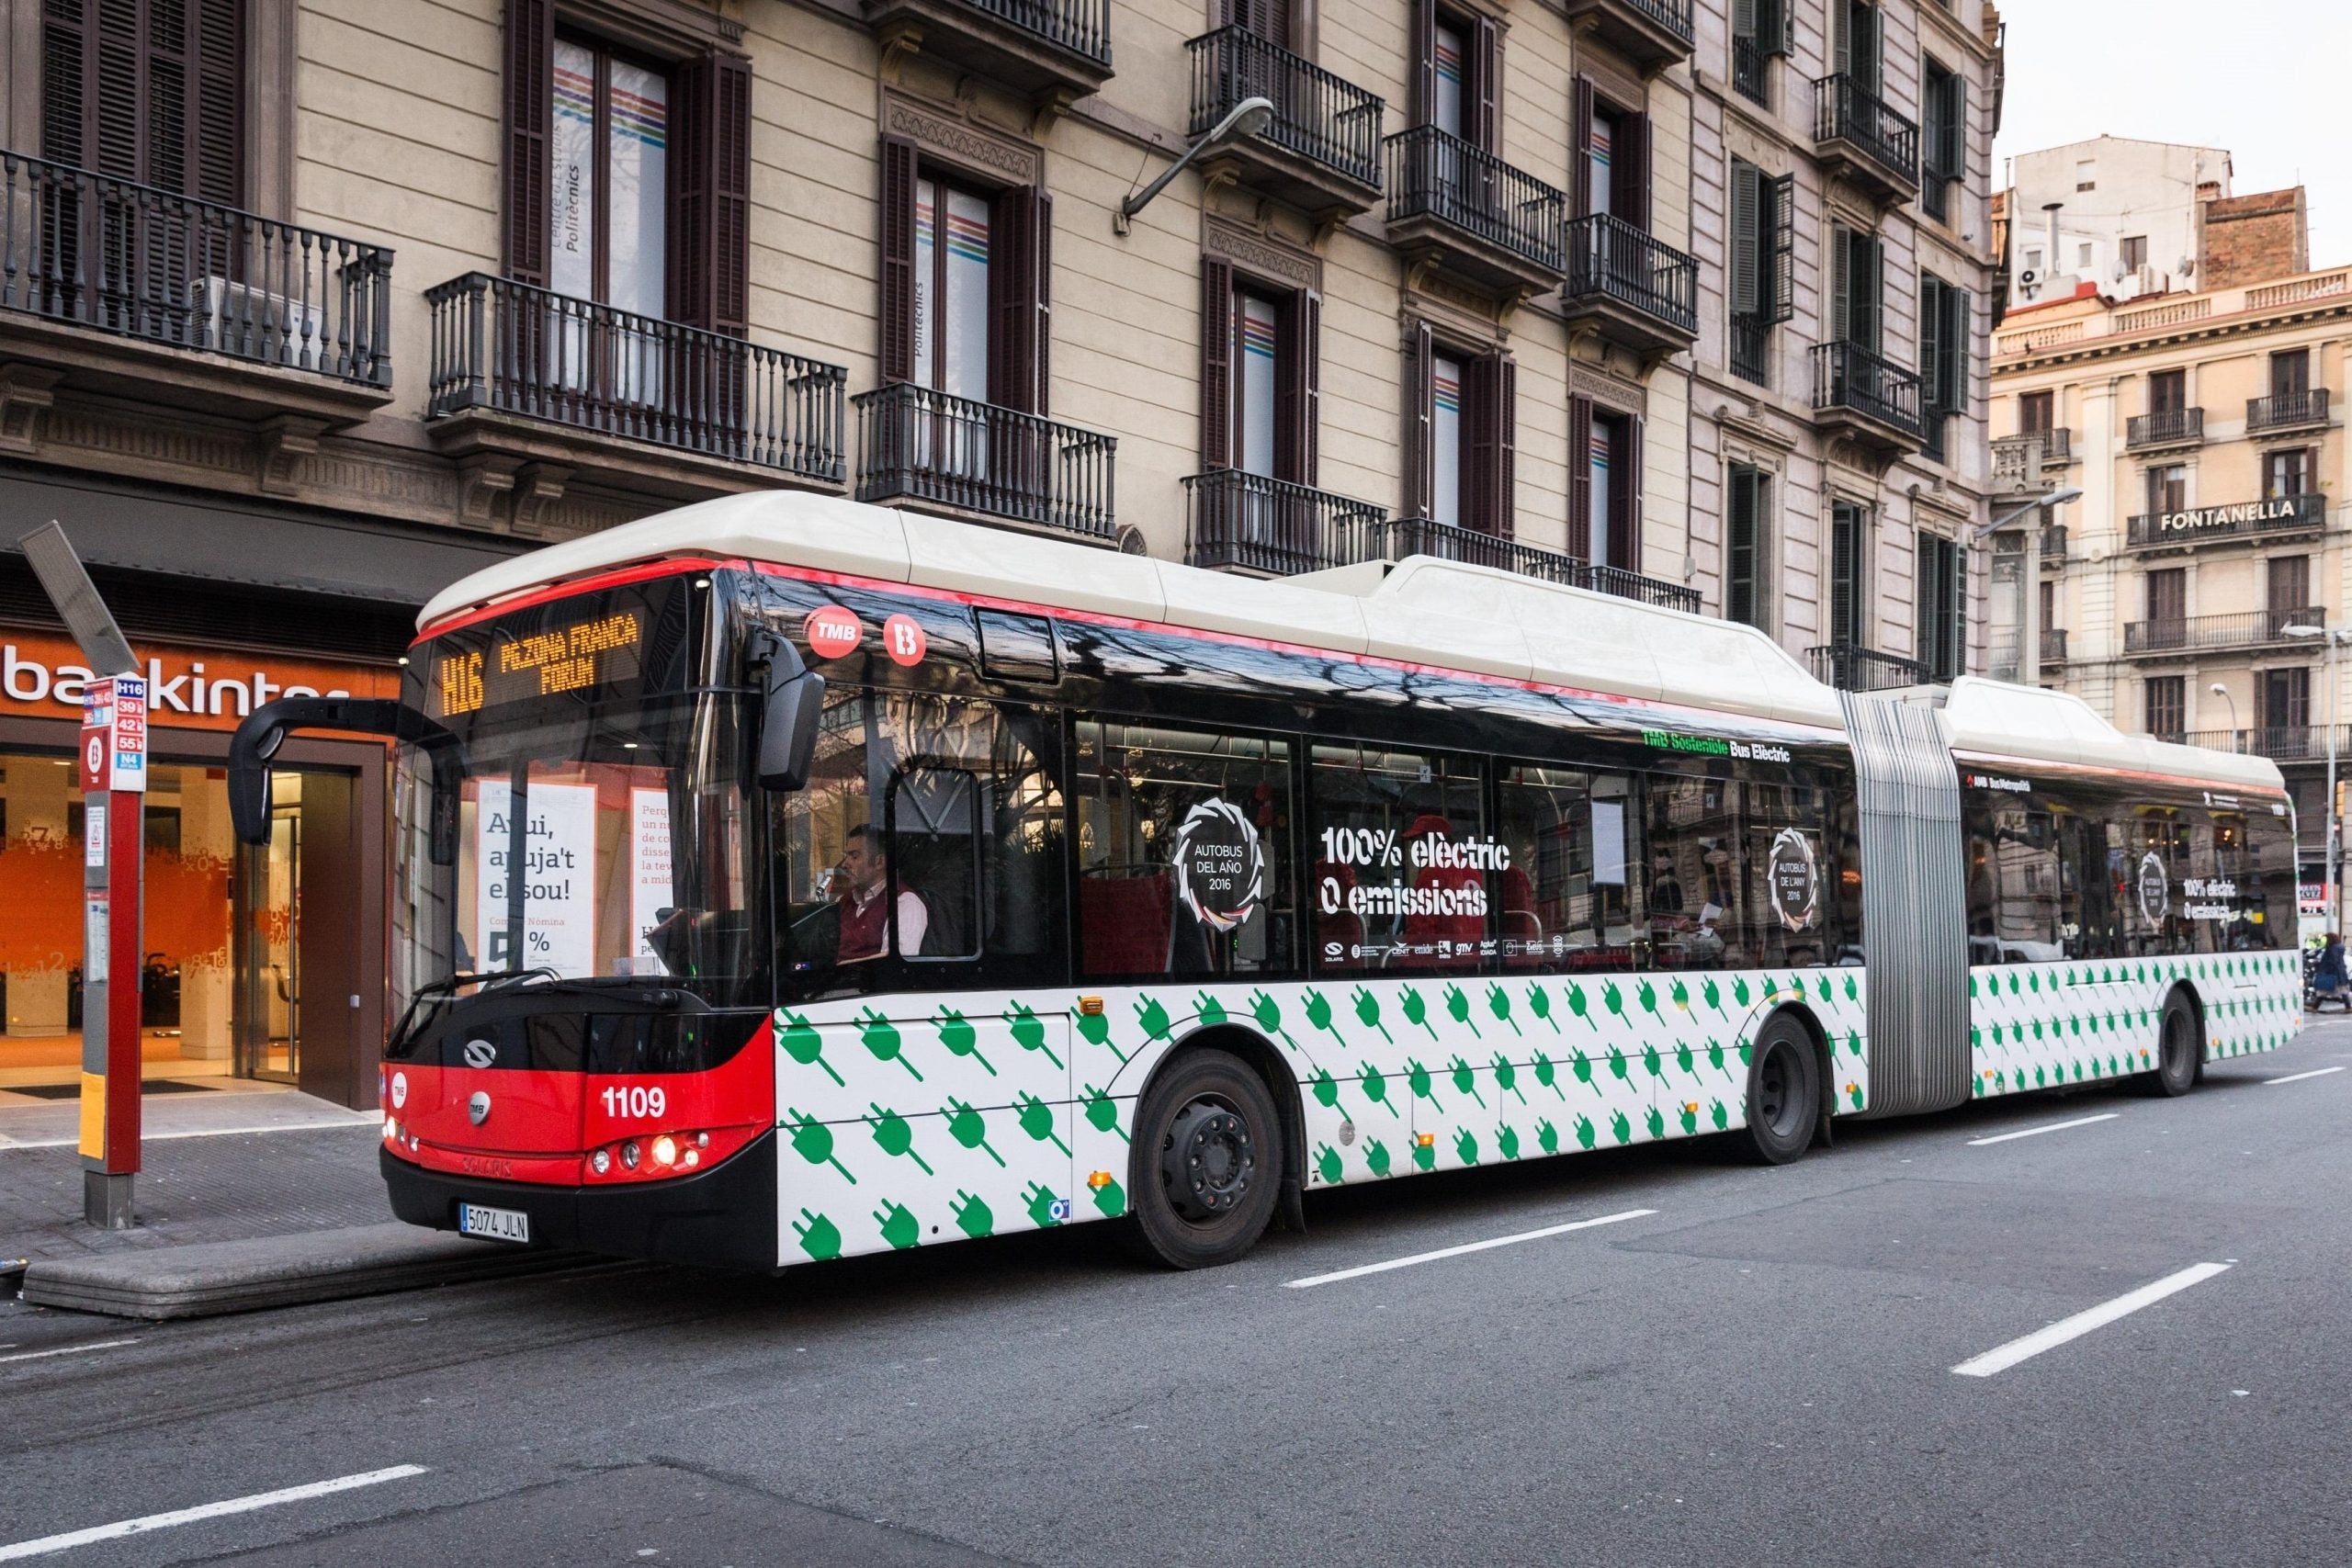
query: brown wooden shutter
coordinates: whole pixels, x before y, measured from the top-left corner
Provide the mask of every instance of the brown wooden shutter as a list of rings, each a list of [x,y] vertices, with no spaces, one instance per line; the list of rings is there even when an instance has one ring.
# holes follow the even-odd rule
[[[1403,411],[1403,515],[1428,519],[1433,512],[1435,467],[1433,443],[1434,343],[1429,323],[1418,321],[1408,324],[1404,356],[1405,363],[1401,402]]]
[[[1591,446],[1594,412],[1591,399],[1572,395],[1569,400],[1568,482],[1569,506],[1568,553],[1579,559],[1588,559],[1590,552],[1591,480]]]
[[[84,10],[80,0],[52,0],[45,8],[42,28],[42,116],[39,155],[50,161],[78,168],[83,163],[85,141],[85,112],[90,104],[85,80],[85,36]]]
[[[1612,153],[1615,215],[1630,226],[1646,234],[1652,219],[1652,155],[1651,119],[1646,114],[1628,114],[1618,118]]]
[[[1498,155],[1501,150],[1499,107],[1500,85],[1499,28],[1494,18],[1481,15],[1476,19],[1471,40],[1471,85],[1475,96],[1470,139],[1481,149]]]
[[[1621,421],[1623,452],[1612,452],[1612,492],[1618,501],[1620,514],[1611,529],[1611,546],[1620,558],[1617,563],[1629,570],[1640,571],[1643,561],[1641,540],[1645,463],[1643,455],[1644,422],[1638,415],[1627,415]]]
[[[1201,459],[1204,472],[1223,469],[1232,466],[1232,392],[1234,322],[1234,276],[1231,263],[1221,258],[1204,256],[1202,268],[1201,355],[1200,375],[1201,410]]]
[[[1409,107],[1413,126],[1427,126],[1434,122],[1436,96],[1435,83],[1435,60],[1437,19],[1435,0],[1411,0],[1408,52],[1410,77]]]
[[[1292,296],[1282,314],[1278,360],[1280,378],[1278,477],[1312,488],[1317,483],[1319,447],[1319,294],[1301,289]]]
[[[243,205],[243,146],[241,86],[243,52],[239,0],[197,0],[189,14],[195,31],[187,51],[192,80],[187,190],[200,199],[235,207]]]
[[[550,162],[553,8],[551,0],[508,0],[505,34],[506,232],[506,273],[517,282],[545,287],[549,274],[551,165]]]
[[[1591,163],[1597,100],[1594,84],[1589,76],[1577,75],[1572,85],[1570,194],[1576,217],[1589,216],[1592,201]]]
[[[715,51],[683,62],[673,73],[672,246],[671,265],[673,318],[685,324],[738,336],[748,335],[751,69],[749,60]]]
[[[990,343],[990,400],[1001,406],[1043,416],[1047,411],[1047,354],[1050,339],[1051,196],[1038,186],[1008,188],[995,201],[991,217],[993,231],[989,278],[993,315]]]
[[[910,381],[914,378],[915,303],[914,271],[918,162],[915,143],[901,138],[884,138],[880,146],[881,178],[878,377],[884,384]]]
[[[1491,478],[1493,523],[1491,531],[1505,539],[1515,536],[1516,452],[1516,358],[1505,351],[1494,354],[1494,465]]]

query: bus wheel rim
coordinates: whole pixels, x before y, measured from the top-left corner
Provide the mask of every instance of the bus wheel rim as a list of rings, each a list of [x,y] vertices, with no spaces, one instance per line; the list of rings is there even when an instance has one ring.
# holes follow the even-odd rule
[[[1177,1214],[1196,1224],[1215,1222],[1242,1207],[1254,1179],[1257,1154],[1254,1137],[1246,1119],[1228,1104],[1210,1096],[1189,1100],[1172,1118],[1161,1150],[1160,1171],[1163,1188]]]

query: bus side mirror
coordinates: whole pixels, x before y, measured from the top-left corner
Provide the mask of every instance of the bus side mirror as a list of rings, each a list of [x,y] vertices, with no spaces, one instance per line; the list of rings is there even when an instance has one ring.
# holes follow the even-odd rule
[[[824,703],[825,682],[821,676],[806,669],[795,649],[780,640],[774,646],[767,667],[764,704],[759,739],[757,774],[761,785],[768,790],[791,791],[805,787],[813,764],[819,724]]]
[[[233,830],[240,842],[266,847],[271,840],[273,795],[271,772],[267,763],[284,739],[285,728],[274,724],[255,726],[242,725],[232,741],[228,790]]]

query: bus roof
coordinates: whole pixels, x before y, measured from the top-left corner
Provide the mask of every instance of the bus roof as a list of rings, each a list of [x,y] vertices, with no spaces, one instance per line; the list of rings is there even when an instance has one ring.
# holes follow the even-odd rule
[[[662,558],[739,558],[1396,660],[1836,730],[1846,728],[1838,696],[1760,629],[1491,569],[1420,556],[1262,581],[804,491],[743,493],[696,503],[531,552],[470,575],[435,596],[419,616],[420,627],[554,584]],[[1943,700],[1959,748],[1991,754],[2282,788],[2275,764],[2122,735],[2073,696],[1965,677]]]

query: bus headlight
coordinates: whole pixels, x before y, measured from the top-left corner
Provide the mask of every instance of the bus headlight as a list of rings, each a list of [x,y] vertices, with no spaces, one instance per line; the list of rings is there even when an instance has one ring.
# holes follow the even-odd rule
[[[650,1145],[650,1152],[655,1165],[667,1168],[676,1164],[679,1153],[675,1138],[665,1134],[655,1137]]]
[[[605,1174],[611,1169],[612,1159],[608,1151],[604,1148],[598,1148],[592,1154],[590,1162],[593,1169],[598,1175]]]

